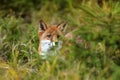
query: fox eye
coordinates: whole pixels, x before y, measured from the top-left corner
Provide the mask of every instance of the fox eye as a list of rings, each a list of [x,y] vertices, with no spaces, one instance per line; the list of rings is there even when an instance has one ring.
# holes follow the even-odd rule
[[[51,37],[50,33],[48,36],[47,34],[47,37]]]

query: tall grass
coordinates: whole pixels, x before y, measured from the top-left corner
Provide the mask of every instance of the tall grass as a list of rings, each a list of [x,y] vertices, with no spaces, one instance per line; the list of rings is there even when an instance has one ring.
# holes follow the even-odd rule
[[[0,12],[0,18],[1,16],[0,23],[0,80],[42,80],[119,80],[120,72],[120,37],[119,31],[120,33],[120,8],[119,10],[120,4],[118,0],[114,1],[110,0],[106,1],[105,0],[101,0],[101,4],[94,0],[85,0],[81,1],[75,0],[76,1],[70,0],[64,0],[66,1],[57,0],[47,1],[49,0],[42,1],[35,3],[31,1],[30,2],[21,0],[22,1],[15,2],[8,5],[11,9],[12,13],[8,14],[10,10],[6,10],[7,6],[3,5],[2,6],[3,9]],[[46,60],[42,60],[40,56],[39,56],[37,52],[38,42],[38,23],[39,19],[43,19],[49,24],[56,24],[62,21],[68,21],[68,26],[66,32],[71,32],[74,34],[74,38],[71,40],[64,39],[64,43],[63,47],[60,51],[60,55],[51,57]],[[25,8],[21,6],[17,10],[13,10],[17,7],[15,4],[22,4]],[[26,14],[25,10],[28,10],[27,14]],[[8,3],[3,1],[3,3],[8,4]]]

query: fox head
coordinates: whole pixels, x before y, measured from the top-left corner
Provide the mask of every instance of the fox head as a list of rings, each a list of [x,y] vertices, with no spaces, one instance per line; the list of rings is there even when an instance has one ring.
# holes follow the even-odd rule
[[[61,23],[57,25],[49,25],[49,26],[42,20],[40,20],[39,25],[39,29],[38,33],[39,39],[39,44],[38,51],[40,55],[45,55],[45,53],[49,51],[54,45],[56,45],[57,42],[59,42],[59,38],[62,36],[64,31],[65,31],[66,23]]]

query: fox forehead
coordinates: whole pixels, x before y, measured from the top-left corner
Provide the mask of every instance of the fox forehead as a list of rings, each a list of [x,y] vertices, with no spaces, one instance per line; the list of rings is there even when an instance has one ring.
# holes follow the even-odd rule
[[[47,27],[49,28],[44,32],[46,33],[50,34],[48,33],[52,34],[56,35],[56,34],[60,35],[62,33],[57,27],[57,25],[52,25]]]

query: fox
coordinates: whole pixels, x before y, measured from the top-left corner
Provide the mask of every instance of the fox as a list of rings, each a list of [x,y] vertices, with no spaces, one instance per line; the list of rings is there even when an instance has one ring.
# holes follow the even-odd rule
[[[43,56],[41,57],[45,59],[49,54],[50,56],[50,51],[54,46],[55,48],[57,44],[57,46],[56,50],[59,50],[62,46],[62,41],[60,40],[60,36],[61,38],[64,34],[65,28],[66,30],[66,24],[68,23],[63,22],[57,25],[48,25],[42,20],[40,20],[39,23],[38,37],[39,39],[38,51],[39,55]]]

